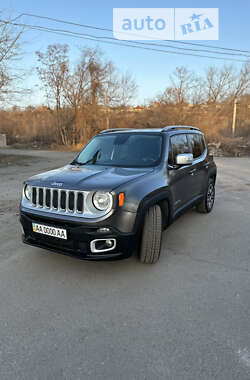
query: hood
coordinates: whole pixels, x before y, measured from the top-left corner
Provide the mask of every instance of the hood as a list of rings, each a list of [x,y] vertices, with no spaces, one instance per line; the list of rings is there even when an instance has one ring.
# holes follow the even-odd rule
[[[29,183],[32,185],[44,187],[51,187],[69,189],[90,191],[91,190],[101,190],[112,191],[117,187],[125,183],[135,179],[153,171],[153,168],[121,168],[115,167],[93,166],[81,166],[67,165],[67,166],[40,174],[34,176],[29,179]]]

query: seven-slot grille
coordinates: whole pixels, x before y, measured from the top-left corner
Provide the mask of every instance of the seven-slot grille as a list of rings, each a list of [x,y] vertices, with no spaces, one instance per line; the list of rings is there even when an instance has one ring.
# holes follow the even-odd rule
[[[62,211],[62,212],[79,213],[79,214],[84,212],[84,192],[73,190],[58,189],[54,188],[40,187],[32,187],[32,196],[31,201],[33,206],[46,209]]]

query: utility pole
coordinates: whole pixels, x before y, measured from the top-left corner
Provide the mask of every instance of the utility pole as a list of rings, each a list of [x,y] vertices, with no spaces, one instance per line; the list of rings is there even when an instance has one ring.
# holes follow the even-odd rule
[[[106,129],[109,129],[110,127],[109,112],[109,110],[106,110]]]
[[[232,135],[234,138],[235,134],[236,121],[237,105],[237,98],[234,99],[233,115],[232,130]]]

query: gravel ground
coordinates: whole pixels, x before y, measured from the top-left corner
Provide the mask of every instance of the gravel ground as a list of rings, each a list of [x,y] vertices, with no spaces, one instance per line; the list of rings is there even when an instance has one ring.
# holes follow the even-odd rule
[[[23,245],[20,238],[20,227],[18,221],[18,206],[23,180],[36,173],[63,165],[71,160],[75,154],[67,152],[26,151],[3,149],[0,154],[19,156],[17,160],[2,164],[0,170],[0,380],[36,379],[137,380],[180,380],[232,380],[250,380],[250,374],[250,158],[216,158],[218,169],[217,196],[214,211],[207,216],[190,211],[171,225],[163,235],[162,255],[159,264],[149,266],[140,264],[135,257],[117,262],[86,262]]]

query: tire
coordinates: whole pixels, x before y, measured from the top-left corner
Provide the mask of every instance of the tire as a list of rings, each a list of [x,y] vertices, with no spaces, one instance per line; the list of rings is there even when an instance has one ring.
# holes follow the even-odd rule
[[[198,212],[203,213],[208,213],[212,211],[214,205],[215,197],[215,184],[213,179],[211,177],[208,182],[208,184],[205,196],[203,200],[196,208]]]
[[[142,237],[139,257],[141,262],[147,264],[153,264],[157,262],[160,256],[162,235],[162,214],[161,209],[159,205],[155,205],[150,208],[146,213],[144,220],[144,224],[142,233]]]

